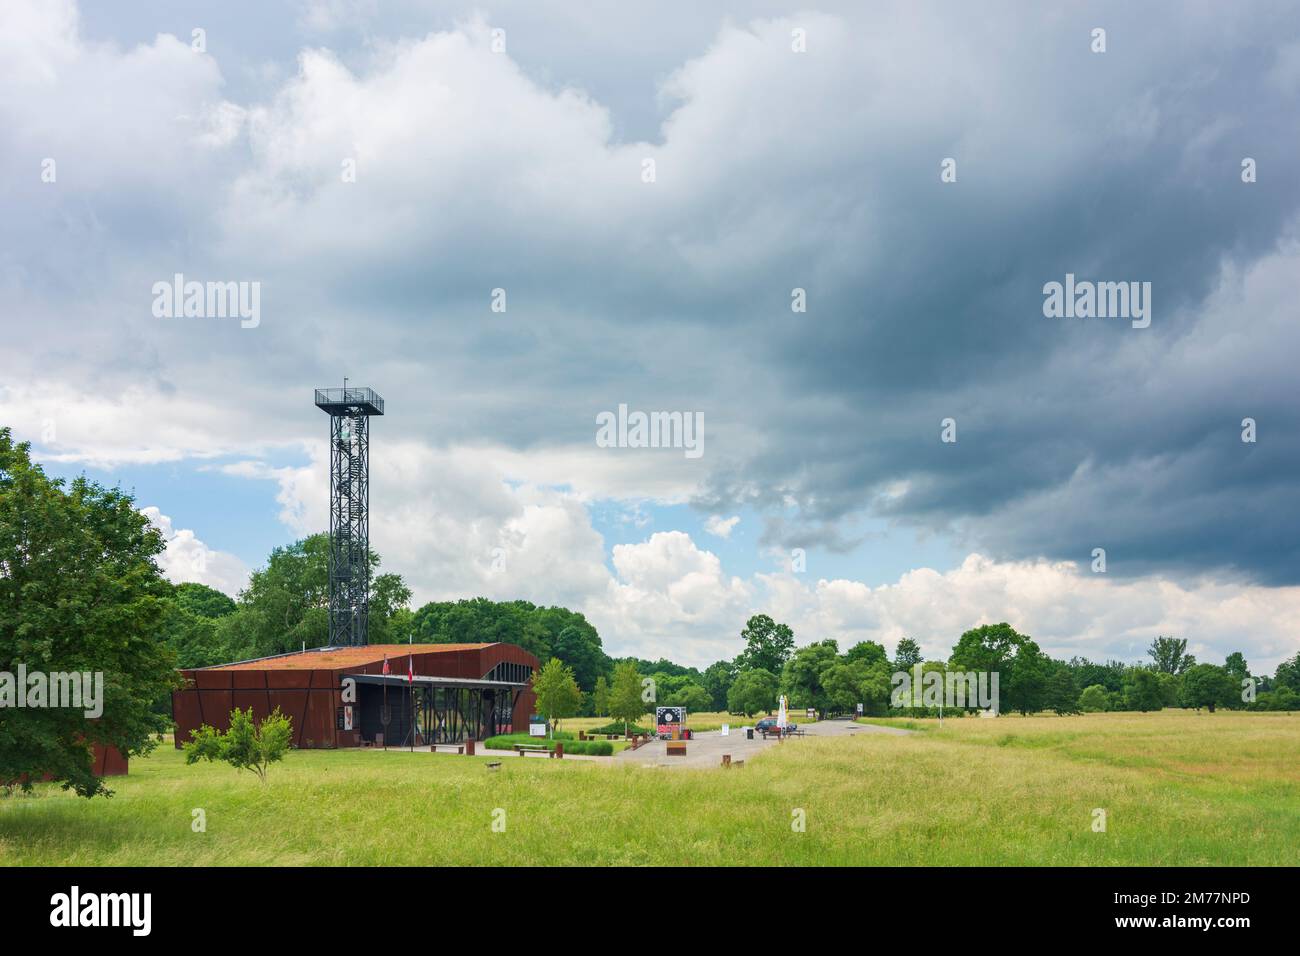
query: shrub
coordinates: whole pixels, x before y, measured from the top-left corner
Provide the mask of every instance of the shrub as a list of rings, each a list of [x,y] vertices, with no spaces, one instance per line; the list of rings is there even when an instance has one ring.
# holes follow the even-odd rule
[[[624,725],[620,722],[611,722],[611,723],[585,731],[588,734],[604,735],[615,734],[621,736],[624,734]],[[627,729],[630,734],[635,735],[640,734],[642,735],[650,733],[646,728],[636,725],[630,725]]]
[[[1108,693],[1102,685],[1093,684],[1084,689],[1079,698],[1079,708],[1085,712],[1100,712],[1108,709],[1109,701]]]
[[[225,733],[205,724],[191,734],[193,740],[183,745],[186,763],[191,764],[201,760],[226,762],[237,768],[251,770],[265,784],[268,765],[281,760],[290,747],[292,737],[291,720],[277,708],[259,723],[254,722],[253,710],[250,706],[246,712],[236,708],[230,714],[229,728]]]
[[[511,750],[515,744],[536,744],[543,745],[553,751],[557,742],[563,742],[565,754],[604,756],[610,756],[613,752],[613,744],[608,741],[581,741],[570,739],[555,740],[530,737],[525,734],[509,734],[489,738],[483,742],[484,748],[491,750]]]

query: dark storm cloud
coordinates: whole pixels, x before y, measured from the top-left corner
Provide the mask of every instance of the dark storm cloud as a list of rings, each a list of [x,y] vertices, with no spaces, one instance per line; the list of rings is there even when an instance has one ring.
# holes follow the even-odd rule
[[[310,408],[284,409],[269,393],[351,378],[379,385],[400,413],[384,427],[434,444],[497,443],[520,449],[591,443],[596,412],[618,406],[703,411],[708,439],[699,507],[722,512],[748,503],[769,517],[764,544],[850,549],[871,516],[945,531],[997,556],[1087,559],[1092,547],[1107,547],[1112,573],[1227,570],[1270,583],[1298,583],[1297,422],[1294,394],[1296,252],[1286,245],[1296,220],[1300,15],[1281,3],[1235,10],[1173,4],[1097,4],[1085,10],[905,3],[838,4],[776,22],[746,23],[781,11],[736,6],[731,24],[699,5],[666,11],[653,57],[626,60],[646,24],[614,7],[590,13],[587,44],[533,16],[511,32],[509,58],[485,52],[486,23],[384,52],[377,38],[421,37],[419,6],[365,21],[366,44],[344,30],[301,39],[341,47],[251,81],[250,63],[273,52],[254,45],[235,56],[241,76],[223,83],[180,44],[154,50],[165,84],[137,68],[118,108],[132,142],[95,153],[94,142],[116,142],[91,113],[72,113],[80,128],[50,132],[42,118],[81,101],[74,86],[49,103],[11,100],[1,136],[14,176],[56,147],[69,157],[66,185],[11,207],[0,278],[22,277],[22,378],[56,366],[69,381],[88,374],[141,375],[187,397],[211,395],[230,434],[288,440],[314,434]],[[141,290],[174,271],[264,281],[264,322],[253,336],[184,323],[150,324]],[[1154,314],[1147,330],[1116,319],[1045,319],[1041,287],[1069,273],[1082,279],[1151,282]],[[238,102],[240,130],[227,146],[194,147],[223,95]],[[647,128],[645,102],[661,81],[662,129]],[[339,185],[339,159],[359,154],[357,184]],[[1258,445],[1237,440],[1243,416],[1260,421]],[[791,27],[808,29],[808,53],[789,51]],[[942,418],[957,419],[958,443],[939,443]],[[505,287],[510,311],[490,313],[489,293]],[[790,312],[791,288],[807,289],[808,313]],[[1259,182],[1240,182],[1244,156],[1258,160]],[[114,79],[95,61],[80,69],[98,85]],[[957,159],[957,183],[938,181],[943,158]],[[1107,28],[1107,53],[1088,50],[1095,26]],[[639,181],[642,158],[656,158],[658,182]]]
[[[860,274],[809,289],[810,314],[774,324],[753,347],[781,384],[774,391],[800,400],[765,407],[765,451],[715,478],[700,506],[721,510],[743,502],[775,510],[791,496],[801,505],[799,518],[773,517],[767,535],[788,547],[816,540],[834,548],[845,518],[865,511],[966,535],[971,544],[1005,557],[1044,556],[1087,561],[1092,547],[1110,546],[1112,573],[1232,569],[1276,585],[1300,581],[1300,511],[1294,504],[1300,425],[1283,355],[1295,355],[1300,339],[1285,316],[1227,313],[1209,301],[1227,265],[1244,269],[1290,238],[1300,196],[1300,182],[1286,173],[1300,149],[1296,126],[1280,120],[1296,111],[1295,91],[1276,87],[1272,73],[1281,44],[1296,37],[1297,17],[1280,15],[1260,32],[1219,42],[1211,31],[1171,54],[1153,18],[1110,32],[1111,51],[1090,63],[1070,49],[1074,27],[1044,33],[1057,57],[1017,76],[1023,84],[1055,93],[966,121],[987,143],[977,162],[963,161],[960,147],[922,152],[903,142],[894,161],[862,180],[891,184],[870,199],[882,244],[861,257]],[[1042,285],[1070,273],[1096,280],[1150,280],[1156,317],[1148,330],[1131,329],[1127,321],[1044,319]],[[1025,133],[1051,127],[1053,113],[1074,120],[1072,150],[1062,154],[1047,137],[1027,150]],[[1240,442],[1240,419],[1247,415],[1270,422],[1271,438],[1258,446]],[[1246,155],[1275,170],[1267,183],[1242,184],[1239,164]],[[1115,119],[1140,101],[1142,133],[1117,135]],[[937,155],[958,156],[958,183],[939,186]],[[1126,51],[1124,84],[1103,72],[1120,43]],[[959,423],[956,445],[939,443],[940,419],[951,416]],[[907,481],[907,492],[883,503],[876,494],[896,481]],[[836,407],[804,411],[819,396]],[[1256,281],[1280,282],[1285,266]],[[987,140],[1007,128],[1008,146]],[[1197,142],[1210,127],[1220,135]]]

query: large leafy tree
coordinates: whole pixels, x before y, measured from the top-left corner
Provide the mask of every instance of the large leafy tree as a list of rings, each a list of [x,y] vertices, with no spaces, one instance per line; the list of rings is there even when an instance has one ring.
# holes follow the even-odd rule
[[[1240,684],[1225,668],[1207,664],[1193,664],[1183,675],[1183,705],[1197,708],[1206,707],[1212,714],[1219,706],[1230,707],[1240,702]]]
[[[727,707],[727,694],[737,675],[737,669],[735,663],[728,661],[718,661],[706,668],[702,675],[701,684],[709,693],[711,697],[711,709],[718,711],[724,711]]]
[[[219,591],[200,583],[183,583],[175,587],[163,616],[159,632],[163,642],[176,654],[177,667],[188,668],[209,666],[229,661],[236,657],[238,649],[227,647],[223,642],[220,620],[236,612],[237,605],[231,598]],[[171,712],[169,699],[164,712]]]
[[[317,534],[273,550],[265,567],[253,572],[247,587],[241,592],[236,613],[217,618],[216,639],[222,654],[230,658],[253,658],[328,644],[329,543],[327,534]],[[371,643],[405,642],[410,637],[410,626],[402,627],[402,613],[412,594],[397,574],[376,574],[380,561],[378,554],[369,553],[371,572],[369,639]]]
[[[1113,660],[1098,664],[1076,656],[1070,660],[1067,666],[1072,670],[1075,685],[1084,688],[1099,684],[1106,692],[1117,693],[1122,691],[1125,671],[1129,668],[1122,662]]]
[[[1170,637],[1158,636],[1147,650],[1153,660],[1155,669],[1161,672],[1180,675],[1195,663],[1195,657],[1186,653],[1187,640]]]
[[[603,649],[598,632],[582,614],[562,607],[540,607],[524,600],[498,602],[482,597],[455,601],[429,602],[414,613],[412,625],[416,641],[431,643],[500,642],[517,644],[543,660],[555,656],[573,669],[580,688],[588,692],[594,689],[597,677],[611,674],[612,663]]]
[[[1285,688],[1296,694],[1300,694],[1300,652],[1278,665],[1273,681],[1274,686],[1279,689]]]
[[[93,773],[92,744],[111,745],[128,757],[149,752],[167,723],[152,705],[175,684],[174,656],[156,637],[171,587],[162,577],[154,559],[165,549],[164,541],[124,491],[105,488],[82,477],[68,483],[50,478],[30,460],[28,444],[14,444],[9,429],[0,429],[0,671],[16,674],[21,663],[29,673],[89,672],[103,674],[102,717],[88,720],[83,709],[44,707],[6,710],[0,720],[0,782],[28,786],[45,775],[84,797],[110,792]]]
[[[862,641],[855,644],[846,651],[845,657],[848,662],[858,662],[870,667],[880,664],[888,665],[888,657],[883,645],[874,641]]]
[[[674,691],[664,702],[668,705],[681,706],[685,707],[688,713],[706,711],[710,709],[712,699],[708,692],[697,683],[687,683]]]
[[[830,666],[821,676],[829,709],[841,712],[855,713],[857,703],[862,703],[866,714],[878,715],[887,712],[891,687],[890,666],[886,660],[874,660],[869,663],[861,658],[854,659],[846,655],[845,659]]]
[[[608,669],[609,660],[593,627],[588,624],[585,628],[571,623],[565,625],[552,642],[552,654],[571,669],[579,687],[588,690],[594,689],[596,682]]]
[[[778,682],[776,676],[765,669],[759,668],[744,669],[738,676],[728,692],[728,711],[749,717],[761,711],[770,711],[775,704],[777,694]]]
[[[1000,711],[1037,712],[1044,707],[1050,662],[1032,639],[1016,631],[1006,622],[993,625],[985,625],[965,632],[954,647],[949,662],[949,669],[979,672],[999,672]]]
[[[788,625],[775,622],[770,616],[761,614],[750,617],[740,635],[746,642],[746,648],[736,660],[740,669],[762,669],[772,674],[779,674],[792,653],[794,646],[794,633]]]
[[[1071,671],[1066,665],[1058,661],[1051,661],[1049,669],[1049,675],[1046,682],[1043,702],[1046,709],[1050,709],[1059,715],[1080,714],[1080,691],[1075,685]]]
[[[839,660],[838,645],[834,640],[828,639],[798,649],[785,664],[781,674],[780,689],[789,696],[793,705],[803,707],[813,707],[819,710],[826,710],[828,702],[821,675]]]
[[[1149,667],[1133,667],[1126,671],[1124,689],[1125,701],[1128,709],[1146,712],[1162,710],[1164,704],[1165,696],[1158,676],[1161,672]]]
[[[900,670],[907,670],[924,660],[918,643],[913,639],[905,637],[899,640],[896,650],[895,661],[896,668]]]
[[[1244,657],[1243,653],[1238,651],[1232,653],[1227,656],[1224,667],[1227,672],[1232,675],[1239,685],[1251,676],[1248,664]]]
[[[1099,684],[1094,684],[1085,688],[1081,693],[1078,700],[1078,706],[1081,711],[1088,713],[1106,711],[1109,705],[1109,693],[1105,687]]]

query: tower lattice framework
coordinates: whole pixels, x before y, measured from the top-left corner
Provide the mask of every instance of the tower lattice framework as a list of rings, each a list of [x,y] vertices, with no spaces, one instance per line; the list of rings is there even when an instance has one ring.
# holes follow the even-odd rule
[[[370,577],[369,552],[369,417],[384,414],[384,400],[372,389],[346,387],[315,390],[315,405],[330,414],[329,646],[367,645]]]

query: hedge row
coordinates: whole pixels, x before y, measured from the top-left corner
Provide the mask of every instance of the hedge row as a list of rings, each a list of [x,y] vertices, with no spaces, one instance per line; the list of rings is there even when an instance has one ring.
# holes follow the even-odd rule
[[[603,726],[597,727],[586,731],[587,734],[605,735],[614,734],[621,736],[624,734],[624,726],[622,722],[612,722]],[[632,735],[645,735],[649,733],[649,729],[633,724],[629,724],[627,728],[628,733]]]
[[[563,742],[565,754],[582,755],[609,756],[613,755],[613,744],[608,741],[581,741],[564,738],[556,740],[529,737],[525,734],[512,734],[488,738],[483,745],[488,750],[512,750],[515,744],[543,744],[553,751],[557,742]]]

